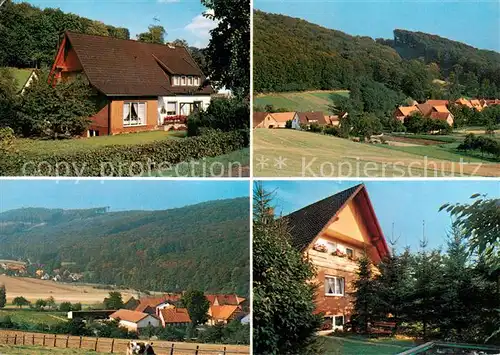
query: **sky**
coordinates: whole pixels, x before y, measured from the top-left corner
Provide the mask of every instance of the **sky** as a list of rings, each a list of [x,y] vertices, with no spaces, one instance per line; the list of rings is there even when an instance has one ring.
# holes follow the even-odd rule
[[[59,8],[64,12],[70,12],[80,16],[100,21],[108,25],[129,28],[131,35],[131,39],[135,39],[138,33],[146,32],[149,25],[154,24],[160,24],[167,30],[166,40],[171,41],[178,39],[185,39],[189,45],[201,48],[206,47],[210,38],[209,30],[215,27],[215,22],[202,16],[207,9],[202,5],[200,0],[141,0],[137,1],[129,0],[23,0],[40,8]],[[154,18],[160,19],[158,23]],[[14,0],[18,3],[22,0]]]
[[[240,197],[249,197],[249,182],[229,180],[225,181],[148,180],[11,180],[0,180],[0,212],[16,208],[29,207],[61,208],[66,209],[103,207],[110,207],[110,211],[133,210],[161,210],[186,206],[212,200],[224,199]]]
[[[388,241],[391,236],[394,223],[394,237],[399,238],[396,249],[401,250],[408,245],[413,250],[419,250],[419,241],[423,233],[423,221],[425,221],[425,234],[428,240],[428,248],[446,247],[447,236],[451,223],[451,218],[445,211],[437,212],[444,203],[462,203],[471,201],[470,196],[476,193],[487,194],[489,198],[500,198],[500,181],[488,180],[477,181],[467,180],[418,180],[408,181],[394,180],[392,181],[365,181],[364,183],[383,232]],[[276,214],[287,214],[360,183],[359,181],[264,181],[263,186],[266,190],[275,192],[275,198],[273,202]]]
[[[463,42],[478,48],[493,50],[500,52],[500,0],[477,0],[473,1],[455,0],[311,0],[254,0],[254,8],[268,12],[277,13],[300,18],[325,27],[342,31],[352,35],[358,35],[369,36],[373,38],[393,38],[393,30],[397,28],[434,34],[454,40]]]

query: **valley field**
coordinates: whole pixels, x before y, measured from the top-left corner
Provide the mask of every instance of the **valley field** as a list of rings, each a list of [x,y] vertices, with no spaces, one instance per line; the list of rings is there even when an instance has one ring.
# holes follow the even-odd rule
[[[101,303],[109,294],[110,290],[102,289],[97,289],[90,285],[61,283],[48,280],[41,280],[32,278],[16,277],[11,277],[0,274],[0,283],[5,285],[7,293],[7,302],[10,304],[15,297],[21,296],[33,302],[39,299],[46,299],[52,296],[55,299],[56,303],[65,302],[89,304]],[[122,294],[122,296],[125,301],[134,294],[132,290],[119,290]]]
[[[347,97],[349,96],[349,90],[318,90],[316,91],[292,92],[286,92],[263,94],[257,94],[254,98],[254,111],[260,107],[263,108],[267,105],[271,105],[276,109],[286,109],[289,111],[296,111],[300,112],[307,111],[322,111],[326,114],[330,114],[328,106],[332,104],[332,95],[337,95]]]
[[[488,162],[475,157],[465,157],[435,148],[428,154],[415,153],[422,149],[415,147],[399,149],[388,145],[372,145],[315,133],[283,129],[256,129],[253,134],[254,164],[254,176],[260,177],[273,176],[338,177],[411,177],[478,176],[500,176],[500,164]],[[459,162],[463,157],[463,163]],[[405,149],[413,152],[403,151]]]

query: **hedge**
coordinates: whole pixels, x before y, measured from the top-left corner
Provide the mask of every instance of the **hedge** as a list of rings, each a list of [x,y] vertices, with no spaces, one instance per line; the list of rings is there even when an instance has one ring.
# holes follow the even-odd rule
[[[249,143],[249,132],[245,130],[228,132],[212,131],[200,136],[186,138],[178,140],[167,140],[135,145],[112,145],[96,149],[76,152],[51,154],[40,152],[34,153],[4,152],[0,160],[0,175],[5,176],[136,176],[142,176],[154,170],[165,169],[181,162],[216,156],[224,154],[247,147]]]

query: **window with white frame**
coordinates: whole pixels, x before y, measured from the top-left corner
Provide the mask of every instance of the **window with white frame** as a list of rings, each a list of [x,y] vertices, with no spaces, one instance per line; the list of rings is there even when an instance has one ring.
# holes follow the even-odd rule
[[[194,80],[194,84],[195,86],[199,86],[200,84],[200,79],[199,77],[195,77]]]
[[[182,76],[181,79],[181,84],[182,86],[186,86],[186,76]]]
[[[168,102],[166,108],[166,112],[167,116],[175,116],[177,113],[177,102]]]
[[[350,248],[346,248],[346,253],[347,257],[352,258],[354,257],[354,250]]]
[[[330,296],[344,296],[345,280],[343,277],[331,276],[325,276],[325,295]]]
[[[179,85],[180,83],[179,76],[173,76],[173,85]]]
[[[188,78],[188,84],[189,86],[193,86],[193,78],[194,77],[190,76]]]
[[[123,109],[123,127],[146,125],[146,102],[125,102]]]

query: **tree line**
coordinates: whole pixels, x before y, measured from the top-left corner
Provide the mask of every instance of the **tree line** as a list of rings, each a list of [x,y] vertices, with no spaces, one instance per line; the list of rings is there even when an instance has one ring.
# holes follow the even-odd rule
[[[374,39],[369,37],[351,36],[342,32],[325,28],[302,20],[280,15],[254,11],[254,88],[256,92],[277,92],[325,89],[350,89],[358,80],[373,80],[388,89],[421,102],[429,98],[440,99],[457,99],[462,95],[486,98],[500,98],[500,54],[492,51],[479,50],[461,43],[422,33],[399,30],[394,31],[394,40]]]

